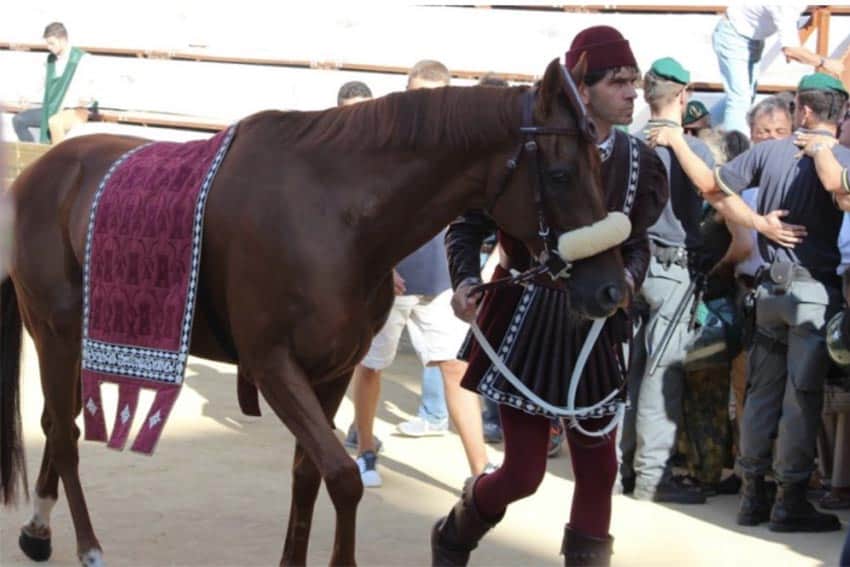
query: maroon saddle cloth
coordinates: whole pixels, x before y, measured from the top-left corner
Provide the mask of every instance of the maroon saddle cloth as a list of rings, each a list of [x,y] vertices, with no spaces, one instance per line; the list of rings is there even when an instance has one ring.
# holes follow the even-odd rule
[[[198,280],[206,198],[235,133],[235,125],[208,140],[180,143],[155,142],[135,148],[116,160],[99,185],[91,208],[84,261],[84,303],[82,366],[82,398],[86,440],[107,441],[107,436],[100,387],[103,382],[118,384],[118,407],[108,447],[122,450],[130,433],[141,387],[156,391],[155,399],[131,449],[151,455],[182,385],[189,349]]]

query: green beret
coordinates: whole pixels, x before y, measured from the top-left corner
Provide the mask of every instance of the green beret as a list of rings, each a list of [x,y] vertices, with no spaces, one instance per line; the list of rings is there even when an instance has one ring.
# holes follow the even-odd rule
[[[679,62],[674,59],[669,57],[665,57],[657,60],[651,66],[650,71],[663,78],[669,80],[685,85],[690,82],[690,72],[685,69]]]
[[[798,85],[798,91],[812,90],[833,91],[848,96],[848,93],[841,81],[828,74],[822,73],[815,73],[804,76],[800,81]]]
[[[709,111],[703,103],[697,100],[692,100],[687,103],[682,119],[682,123],[686,126],[695,122],[708,115]]]

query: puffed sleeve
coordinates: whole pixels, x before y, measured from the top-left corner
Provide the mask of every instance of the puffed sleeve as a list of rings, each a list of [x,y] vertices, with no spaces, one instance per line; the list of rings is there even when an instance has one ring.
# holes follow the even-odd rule
[[[480,280],[480,252],[482,243],[486,237],[496,231],[496,226],[493,220],[482,210],[470,210],[459,217],[449,225],[445,239],[450,274],[453,288],[457,287],[462,281],[468,278],[476,278]]]
[[[638,186],[634,204],[630,213],[632,228],[631,236],[621,247],[625,267],[632,276],[637,290],[641,287],[649,265],[650,253],[647,229],[655,223],[669,199],[669,186],[665,168],[657,154],[642,142],[640,142],[640,150],[641,154]]]

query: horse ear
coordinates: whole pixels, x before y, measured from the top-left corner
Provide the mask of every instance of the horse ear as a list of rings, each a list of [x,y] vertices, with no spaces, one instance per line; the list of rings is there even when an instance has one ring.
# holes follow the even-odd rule
[[[554,102],[562,92],[564,87],[564,78],[559,59],[556,58],[548,64],[539,88],[540,94],[540,101],[541,107],[544,117],[548,117],[552,110]]]
[[[586,53],[583,51],[579,58],[579,59],[570,71],[573,80],[576,86],[582,85],[587,69],[587,62]]]

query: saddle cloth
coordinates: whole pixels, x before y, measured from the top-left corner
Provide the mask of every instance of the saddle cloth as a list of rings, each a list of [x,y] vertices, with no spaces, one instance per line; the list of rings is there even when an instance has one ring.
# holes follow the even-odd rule
[[[141,387],[156,391],[155,399],[131,449],[151,455],[180,390],[188,357],[200,265],[204,210],[208,193],[235,133],[235,125],[208,140],[183,143],[152,142],[127,152],[111,166],[98,187],[90,212],[84,263],[82,374],[82,399],[86,440],[107,441],[107,436],[100,387],[102,383],[118,384],[118,406],[108,447],[123,450],[129,435]]]

